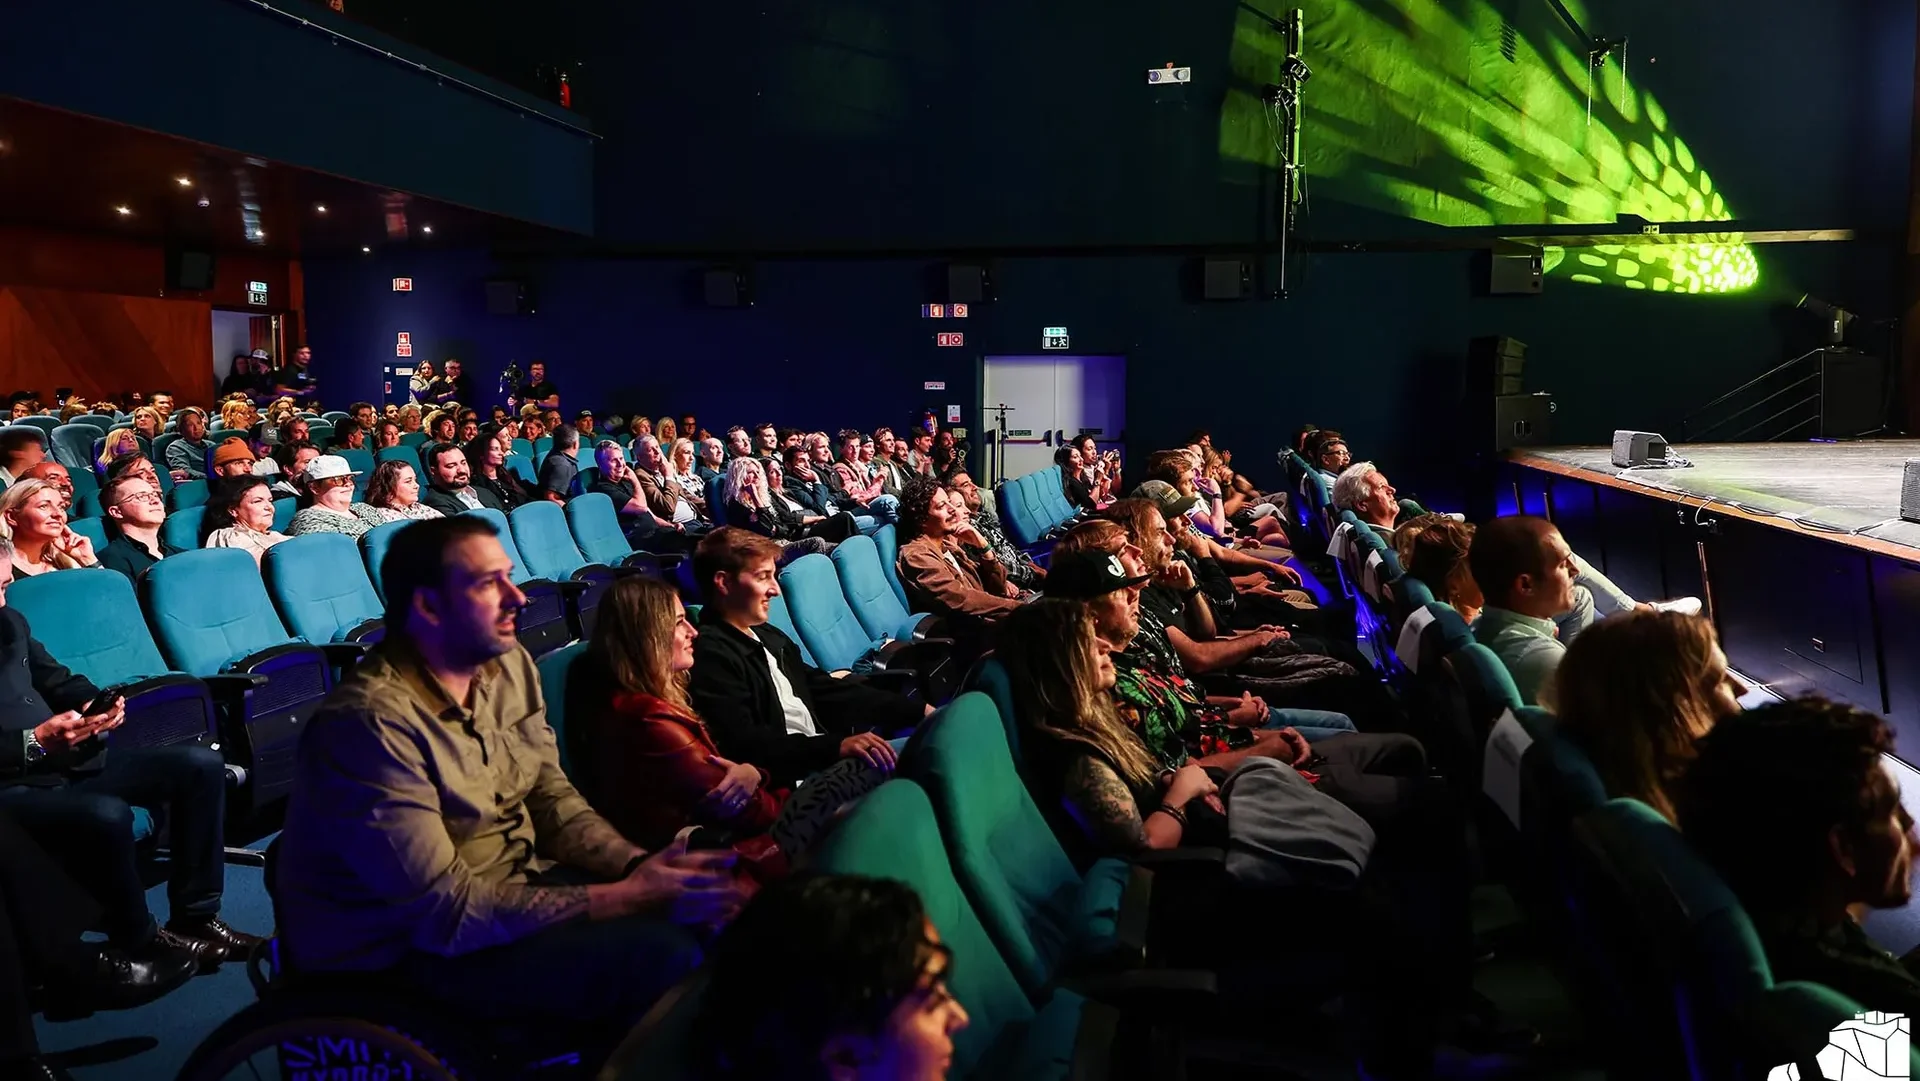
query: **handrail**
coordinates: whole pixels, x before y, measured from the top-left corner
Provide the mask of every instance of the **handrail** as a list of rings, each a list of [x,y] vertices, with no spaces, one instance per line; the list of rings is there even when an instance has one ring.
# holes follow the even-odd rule
[[[1759,421],[1725,441],[1735,442],[1748,433],[1779,418],[1798,407],[1820,402],[1820,394],[1815,393]],[[1820,413],[1816,407],[1813,413],[1761,441],[1772,441],[1792,431],[1800,425],[1809,422],[1818,423]]]
[[[1732,412],[1715,424],[1703,430],[1703,434],[1731,424],[1745,415],[1768,404],[1775,399],[1799,388],[1811,382],[1817,382],[1819,374],[1813,373],[1785,386],[1737,411]],[[1811,400],[1817,401],[1820,396],[1816,392]],[[1751,427],[1742,431],[1751,431]]]
[[[1718,408],[1744,394],[1748,394],[1764,382],[1818,357],[1822,351],[1816,349],[1778,364],[1753,377],[1689,414],[1682,421],[1683,441],[1696,442],[1707,434],[1730,425],[1756,409],[1809,381],[1818,381],[1818,373],[1814,372],[1704,426],[1696,428],[1703,418]],[[1777,413],[1738,433],[1743,435],[1777,417]],[[1809,401],[1818,402],[1822,395],[1817,391]]]

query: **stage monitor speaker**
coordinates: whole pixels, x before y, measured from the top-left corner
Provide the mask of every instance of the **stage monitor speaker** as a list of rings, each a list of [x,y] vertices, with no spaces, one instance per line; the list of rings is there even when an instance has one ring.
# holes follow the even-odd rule
[[[531,285],[522,279],[488,279],[484,284],[488,314],[497,315],[533,315],[537,310]]]
[[[1252,277],[1250,267],[1245,261],[1237,259],[1208,259],[1203,261],[1202,276],[1202,297],[1207,300],[1239,300],[1247,298],[1252,292]]]
[[[1820,350],[1820,377],[1821,403],[1820,436],[1828,438],[1849,438],[1879,430],[1885,426],[1885,365],[1881,358],[1846,348]]]
[[[170,290],[193,291],[208,291],[214,287],[216,258],[211,252],[179,249],[171,249],[166,252],[166,287]]]
[[[1910,522],[1920,522],[1920,459],[1906,459],[1904,465],[1899,514],[1901,518]]]
[[[1613,433],[1611,459],[1615,467],[1630,468],[1644,466],[1654,462],[1665,462],[1668,456],[1669,445],[1660,434],[1655,433],[1625,430],[1617,430]]]
[[[1496,452],[1522,447],[1547,445],[1551,443],[1551,417],[1554,409],[1552,395],[1542,393],[1499,395],[1494,398],[1494,440]]]
[[[1520,252],[1493,251],[1489,253],[1490,266],[1487,289],[1489,295],[1537,295],[1543,292],[1544,259],[1539,249],[1528,249]]]

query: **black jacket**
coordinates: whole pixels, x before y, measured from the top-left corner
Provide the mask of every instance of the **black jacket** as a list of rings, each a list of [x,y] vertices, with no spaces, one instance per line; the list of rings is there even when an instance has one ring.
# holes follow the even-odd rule
[[[49,756],[30,771],[26,765],[23,732],[39,725],[56,713],[81,708],[100,692],[89,680],[58,663],[32,635],[25,618],[11,607],[0,608],[0,786],[29,780],[29,773],[52,777],[65,769],[96,767],[106,745],[97,739],[68,756]],[[95,570],[58,573],[102,573]]]
[[[420,502],[448,516],[459,514],[469,509],[454,492],[435,485],[429,485],[420,492]],[[499,495],[487,487],[479,484],[469,484],[483,508],[489,507],[505,512],[509,509],[502,501]]]
[[[710,608],[702,611],[689,692],[696,712],[705,720],[722,757],[767,770],[774,785],[789,786],[839,759],[839,744],[847,735],[866,730],[894,731],[917,722],[921,708],[907,698],[857,683],[851,683],[806,665],[795,642],[770,624],[754,629],[759,641],[729,625]],[[789,734],[764,652],[771,651],[799,698],[808,708],[821,735]]]
[[[839,512],[840,508],[832,492],[822,480],[808,481],[797,475],[786,475],[783,480],[783,494],[789,499],[805,508],[810,513],[826,516]]]

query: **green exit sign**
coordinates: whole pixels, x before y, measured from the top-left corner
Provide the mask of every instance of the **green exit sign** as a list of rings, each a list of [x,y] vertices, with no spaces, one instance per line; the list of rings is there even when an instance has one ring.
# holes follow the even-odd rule
[[[1066,327],[1045,327],[1043,330],[1043,337],[1068,337],[1068,331]]]
[[[264,293],[268,292],[268,284],[263,281],[249,281],[247,287],[249,292],[255,292]]]

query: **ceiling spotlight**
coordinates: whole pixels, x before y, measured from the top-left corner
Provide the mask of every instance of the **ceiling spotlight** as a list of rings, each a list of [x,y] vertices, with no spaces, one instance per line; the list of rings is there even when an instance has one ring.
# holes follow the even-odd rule
[[[364,253],[370,253],[371,249],[370,246],[364,246],[364,244],[360,250]]]
[[[197,201],[197,205],[201,208],[207,208],[211,205],[209,196],[201,195]]]
[[[422,228],[423,233],[430,236],[433,232],[433,227],[430,225],[424,225]]]
[[[323,204],[316,204],[315,209],[316,213],[324,215],[328,212],[327,206]]]
[[[184,188],[192,186],[193,182],[191,178],[184,175],[175,177],[176,182],[179,186]]]
[[[131,207],[123,204],[117,205],[113,208],[116,213],[121,216],[131,216],[133,212]]]

